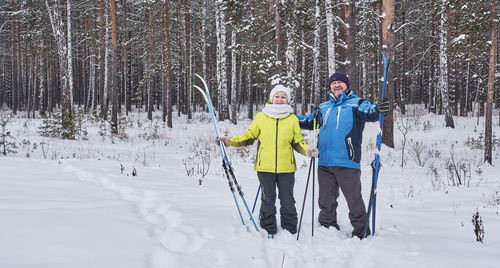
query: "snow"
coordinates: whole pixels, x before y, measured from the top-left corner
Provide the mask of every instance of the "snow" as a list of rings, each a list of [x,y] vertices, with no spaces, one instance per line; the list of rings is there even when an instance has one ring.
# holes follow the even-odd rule
[[[149,123],[144,113],[132,112],[127,121],[126,136],[110,138],[109,128],[91,120],[84,120],[82,128],[88,131],[87,140],[66,141],[38,136],[37,131],[42,119],[27,119],[22,115],[13,117],[6,126],[19,144],[18,153],[0,157],[0,267],[314,267],[497,267],[500,247],[500,181],[498,144],[495,145],[493,167],[482,162],[483,151],[469,141],[484,136],[484,119],[476,126],[476,118],[454,118],[456,129],[444,128],[444,117],[428,114],[419,109],[409,108],[406,116],[395,118],[412,122],[408,135],[403,169],[401,165],[402,135],[395,126],[395,149],[382,146],[381,157],[383,166],[379,177],[375,236],[362,240],[350,237],[351,227],[344,197],[339,197],[338,220],[341,230],[325,229],[314,222],[314,237],[311,236],[311,192],[308,193],[300,239],[281,229],[274,239],[268,239],[264,230],[255,232],[241,201],[240,206],[246,225],[242,225],[221,166],[220,155],[214,143],[213,127],[206,112],[194,112],[194,119],[175,118],[173,130],[164,126],[158,113]],[[256,145],[242,149],[228,148],[238,181],[242,186],[250,210],[259,184],[252,164]],[[374,155],[378,123],[367,123],[364,134],[362,165],[363,197],[367,203],[371,181],[370,163]],[[310,160],[296,153],[298,168],[295,186],[296,207],[300,213]],[[451,186],[447,170],[452,156],[457,165],[468,171],[462,176],[469,181],[469,186]],[[220,133],[231,136],[243,133],[252,121],[240,118],[237,125],[219,121]],[[425,165],[421,168],[409,155],[416,141],[423,143],[427,153]],[[477,209],[482,217],[485,233],[483,244],[476,241],[471,220]],[[205,177],[200,169],[202,163],[210,166]],[[304,129],[303,134],[311,142],[314,134]],[[315,200],[315,216],[320,211]],[[494,125],[494,133],[499,133],[500,127]],[[31,144],[21,144],[21,140],[29,140]],[[188,168],[193,168],[193,172],[187,175]],[[138,176],[131,176],[134,168]]]

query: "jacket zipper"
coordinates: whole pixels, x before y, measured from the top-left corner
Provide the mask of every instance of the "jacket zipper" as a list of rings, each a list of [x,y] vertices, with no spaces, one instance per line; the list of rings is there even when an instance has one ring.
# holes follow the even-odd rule
[[[323,124],[323,129],[324,127],[325,129],[326,125],[327,120],[332,108],[329,108],[326,114]]]
[[[275,173],[277,173],[277,169],[278,153],[278,127],[279,119],[276,119],[276,137],[275,154]]]
[[[354,160],[354,149],[352,144],[351,137],[348,137],[347,140],[349,147],[351,158],[351,160]]]
[[[338,107],[337,116],[336,130],[337,128],[338,130],[340,115],[341,107]]]

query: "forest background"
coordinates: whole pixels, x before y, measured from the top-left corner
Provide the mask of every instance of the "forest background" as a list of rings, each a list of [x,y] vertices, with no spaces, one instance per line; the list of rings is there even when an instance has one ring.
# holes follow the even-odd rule
[[[163,121],[172,129],[172,116],[186,114],[189,121],[193,112],[204,107],[204,100],[192,88],[200,83],[195,74],[202,76],[208,81],[219,121],[229,119],[236,124],[240,114],[252,119],[255,111],[266,102],[269,90],[276,84],[286,85],[293,90],[292,103],[297,113],[304,114],[328,98],[326,81],[332,72],[341,71],[349,75],[352,89],[361,97],[374,101],[379,99],[383,66],[380,50],[390,61],[387,97],[393,102],[391,113],[385,118],[383,142],[390,147],[394,147],[392,110],[397,109],[405,115],[407,104],[424,104],[429,113],[445,114],[446,127],[454,127],[453,116],[486,116],[485,159],[491,163],[491,131],[493,104],[498,107],[500,97],[495,81],[499,78],[497,53],[499,17],[495,9],[499,1],[429,0],[420,1],[326,0],[305,1],[253,0],[199,0],[195,1],[143,0],[11,0],[0,3],[0,108],[9,109],[14,115],[19,111],[27,111],[28,116],[56,118],[60,122],[61,138],[74,138],[76,116],[84,114],[110,121],[113,133],[120,134],[120,120],[135,107],[148,113],[148,119],[152,120],[153,111],[161,109]]]

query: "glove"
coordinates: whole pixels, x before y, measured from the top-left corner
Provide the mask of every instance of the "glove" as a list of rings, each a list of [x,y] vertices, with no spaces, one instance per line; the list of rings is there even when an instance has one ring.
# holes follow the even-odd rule
[[[389,112],[390,108],[390,102],[387,100],[380,100],[375,106],[375,111],[380,114],[381,112],[384,116],[385,115]]]
[[[230,139],[232,138],[228,137],[220,137],[215,139],[217,140],[215,141],[218,146],[219,144],[219,142],[223,142],[225,146],[226,147],[230,147]]]
[[[317,148],[311,148],[311,147],[306,150],[306,156],[310,158],[314,157],[315,158],[319,156],[319,152]]]

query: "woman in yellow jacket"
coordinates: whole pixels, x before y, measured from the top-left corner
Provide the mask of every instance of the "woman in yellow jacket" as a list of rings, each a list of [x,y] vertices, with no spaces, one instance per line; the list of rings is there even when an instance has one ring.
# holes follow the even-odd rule
[[[317,157],[319,151],[306,144],[300,130],[298,119],[293,113],[293,109],[288,103],[290,96],[290,89],[279,84],[273,88],[270,94],[270,100],[261,113],[257,114],[249,128],[245,134],[230,138],[225,136],[219,139],[224,142],[226,147],[231,146],[237,147],[252,145],[258,138],[258,149],[254,167],[259,179],[262,190],[261,201],[262,199],[260,225],[271,237],[277,232],[275,199],[276,201],[276,187],[278,187],[279,197],[281,205],[280,211],[281,227],[293,234],[297,232],[297,213],[293,194],[294,182],[294,174],[296,170],[296,164],[293,149],[300,153],[309,157]]]

